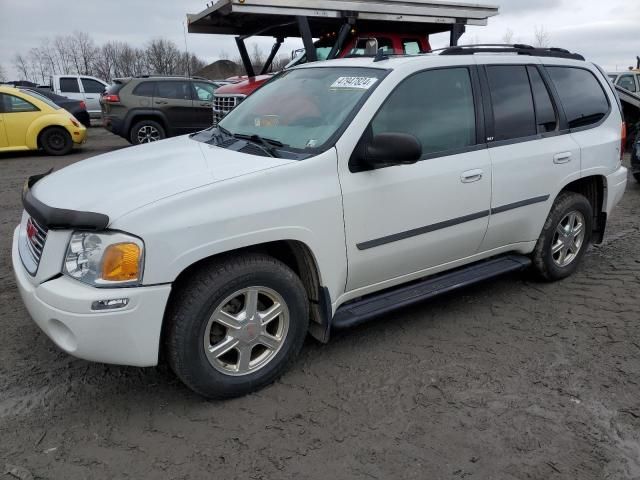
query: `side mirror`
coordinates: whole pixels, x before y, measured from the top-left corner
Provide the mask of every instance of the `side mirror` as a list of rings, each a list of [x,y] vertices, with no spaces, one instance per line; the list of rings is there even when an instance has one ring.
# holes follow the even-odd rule
[[[419,140],[413,135],[402,133],[382,133],[375,136],[363,146],[359,160],[359,164],[366,169],[373,169],[382,168],[395,165],[402,165],[413,164],[419,161],[422,156],[422,146]]]

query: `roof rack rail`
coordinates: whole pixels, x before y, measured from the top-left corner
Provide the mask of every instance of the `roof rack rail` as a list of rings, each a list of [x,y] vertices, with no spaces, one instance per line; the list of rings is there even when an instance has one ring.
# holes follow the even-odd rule
[[[169,78],[179,78],[199,80],[203,80],[210,81],[210,80],[204,77],[198,76],[178,75],[160,74],[147,74],[143,75],[138,75],[133,78],[156,78],[160,77]]]
[[[522,44],[475,44],[471,45],[463,45],[444,48],[432,51],[432,53],[439,52],[440,55],[472,55],[478,53],[511,53],[519,55],[524,55],[544,57],[553,57],[570,59],[584,61],[585,59],[582,55],[560,48],[535,47],[530,45]]]

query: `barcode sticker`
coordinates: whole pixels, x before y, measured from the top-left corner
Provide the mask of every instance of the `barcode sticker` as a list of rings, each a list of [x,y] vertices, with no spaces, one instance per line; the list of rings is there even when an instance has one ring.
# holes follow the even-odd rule
[[[329,87],[332,89],[358,89],[367,90],[371,88],[378,80],[377,78],[367,77],[340,77]]]

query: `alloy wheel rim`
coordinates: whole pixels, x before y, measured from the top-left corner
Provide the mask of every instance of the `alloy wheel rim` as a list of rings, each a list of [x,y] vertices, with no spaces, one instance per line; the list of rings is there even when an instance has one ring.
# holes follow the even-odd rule
[[[159,130],[152,126],[149,125],[141,127],[138,131],[137,136],[139,143],[149,143],[154,142],[160,140],[160,135]]]
[[[204,352],[211,366],[221,373],[232,376],[242,376],[254,373],[269,364],[276,356],[283,346],[289,329],[290,319],[289,311],[283,297],[272,289],[265,287],[249,287],[234,292],[222,301],[208,320],[203,339]]]
[[[551,245],[551,253],[554,263],[558,266],[562,268],[566,267],[573,263],[578,256],[584,244],[585,234],[585,219],[582,213],[576,211],[572,211],[565,216],[559,223],[556,228]]]

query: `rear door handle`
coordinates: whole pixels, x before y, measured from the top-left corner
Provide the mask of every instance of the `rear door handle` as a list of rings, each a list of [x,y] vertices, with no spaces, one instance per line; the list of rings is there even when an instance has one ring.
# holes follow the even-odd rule
[[[572,160],[572,156],[573,156],[571,152],[567,152],[563,153],[555,154],[554,159],[554,163],[557,164],[563,164],[568,163]]]
[[[161,105],[165,105],[169,103],[168,101],[155,101],[155,103]]]
[[[200,106],[205,107],[212,107],[212,104],[210,103],[200,103]]]
[[[462,173],[461,178],[462,183],[472,183],[480,181],[483,177],[484,173],[482,169],[475,169],[477,170],[472,170]]]

